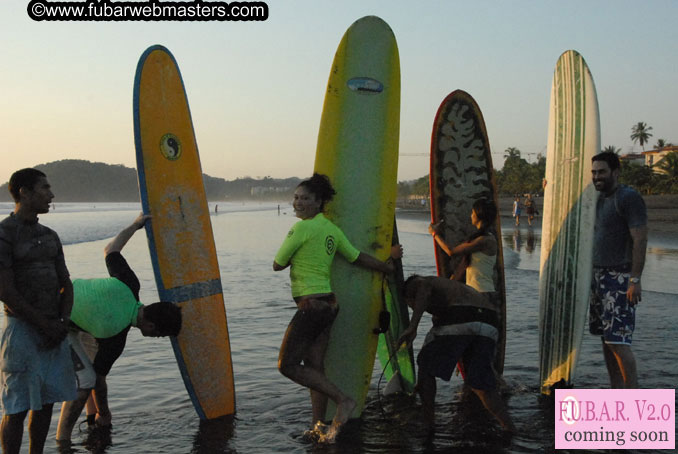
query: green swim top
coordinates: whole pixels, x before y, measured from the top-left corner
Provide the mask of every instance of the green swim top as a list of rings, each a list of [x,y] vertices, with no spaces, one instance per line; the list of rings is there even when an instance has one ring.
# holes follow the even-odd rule
[[[291,263],[290,277],[293,297],[315,294],[331,293],[330,278],[330,269],[334,256],[337,251],[351,263],[357,259],[360,253],[348,240],[342,231],[320,213],[313,218],[299,221],[291,229],[275,257],[275,261],[278,265],[285,266]]]
[[[73,281],[74,297],[71,319],[76,325],[96,338],[103,339],[113,337],[131,325],[136,325],[139,308],[144,305],[137,301],[129,287],[115,277],[95,279],[77,279]]]

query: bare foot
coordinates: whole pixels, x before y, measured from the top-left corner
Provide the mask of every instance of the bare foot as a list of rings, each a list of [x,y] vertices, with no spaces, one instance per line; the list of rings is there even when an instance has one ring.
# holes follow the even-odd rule
[[[309,441],[315,442],[319,442],[324,435],[327,431],[329,426],[325,424],[321,421],[317,421],[315,425],[310,429],[305,431],[302,435],[302,439]]]
[[[326,434],[320,437],[319,443],[334,444],[342,427],[349,419],[357,404],[350,398],[348,397],[338,404],[336,413],[332,423]]]

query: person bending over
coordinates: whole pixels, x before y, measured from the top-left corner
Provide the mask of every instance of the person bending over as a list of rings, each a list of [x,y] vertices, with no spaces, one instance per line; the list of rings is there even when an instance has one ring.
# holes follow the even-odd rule
[[[433,427],[436,386],[436,377],[449,381],[458,361],[462,361],[466,373],[465,382],[479,398],[485,407],[496,419],[505,431],[514,432],[515,428],[508,412],[497,391],[497,383],[492,366],[495,347],[498,336],[498,326],[499,315],[493,305],[477,291],[459,282],[436,276],[427,277],[412,275],[405,282],[403,291],[405,301],[413,311],[410,325],[402,334],[398,341],[399,345],[405,343],[409,345],[416,338],[418,326],[424,313],[428,311],[433,317],[433,326],[427,335],[422,348],[417,358],[418,370],[417,384],[416,388],[422,400],[425,420]]]
[[[140,282],[120,252],[135,232],[143,227],[150,217],[140,214],[131,225],[119,232],[105,248],[105,261],[110,277],[95,279],[77,279],[73,281],[74,301],[71,317],[71,323],[68,336],[71,343],[73,363],[78,381],[78,397],[74,400],[63,403],[56,436],[59,445],[69,445],[73,428],[91,394],[93,405],[88,405],[88,422],[110,427],[112,418],[108,403],[106,378],[115,362],[122,354],[130,327],[135,326],[146,337],[177,336],[181,328],[181,309],[172,302],[160,302],[145,306],[139,302]]]

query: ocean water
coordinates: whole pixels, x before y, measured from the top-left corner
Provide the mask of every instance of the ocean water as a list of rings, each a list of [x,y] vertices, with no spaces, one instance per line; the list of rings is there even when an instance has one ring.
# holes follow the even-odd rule
[[[436,432],[432,437],[419,421],[419,400],[405,396],[382,396],[381,365],[376,361],[366,409],[361,420],[349,424],[335,446],[314,446],[299,437],[311,419],[309,392],[280,375],[276,369],[278,350],[285,329],[294,312],[287,271],[272,272],[273,257],[290,226],[296,221],[289,205],[268,204],[221,203],[211,218],[217,247],[232,346],[237,398],[236,418],[200,423],[185,390],[168,339],[145,339],[133,328],[122,357],[116,362],[108,379],[113,428],[109,438],[88,434],[83,424],[74,431],[72,452],[145,453],[538,453],[554,452],[553,407],[538,397],[538,275],[540,240],[540,228],[503,226],[507,295],[507,339],[504,399],[519,430],[513,438],[506,438],[473,395],[465,390],[461,378],[454,376],[450,383],[438,381]],[[638,314],[634,345],[641,388],[675,388],[678,383],[678,328],[674,318],[678,310],[678,245],[672,238],[651,235],[643,281],[643,299]],[[63,240],[67,264],[73,277],[106,277],[103,250],[110,238],[134,219],[140,210],[139,204],[58,204],[56,210],[41,216],[41,222],[55,229]],[[435,273],[432,238],[426,233],[426,216],[398,215],[399,237],[405,249],[404,266],[406,276],[412,273],[427,275]],[[576,386],[590,388],[609,388],[599,339],[586,334],[577,370]],[[137,232],[123,252],[142,282],[141,301],[150,304],[158,299],[144,231]],[[45,452],[57,452],[54,440],[59,408],[57,403]],[[425,316],[414,344],[416,355],[431,321]],[[11,204],[0,204],[0,216],[11,211]],[[25,432],[22,452],[28,452],[28,440]]]

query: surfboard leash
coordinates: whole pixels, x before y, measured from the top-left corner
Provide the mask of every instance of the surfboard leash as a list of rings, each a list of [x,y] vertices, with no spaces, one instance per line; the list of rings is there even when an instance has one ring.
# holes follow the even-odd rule
[[[383,419],[386,419],[386,415],[381,399],[380,385],[387,369],[392,359],[397,355],[399,350],[395,350],[389,357],[386,363],[383,368],[378,381],[377,388],[378,403]]]

